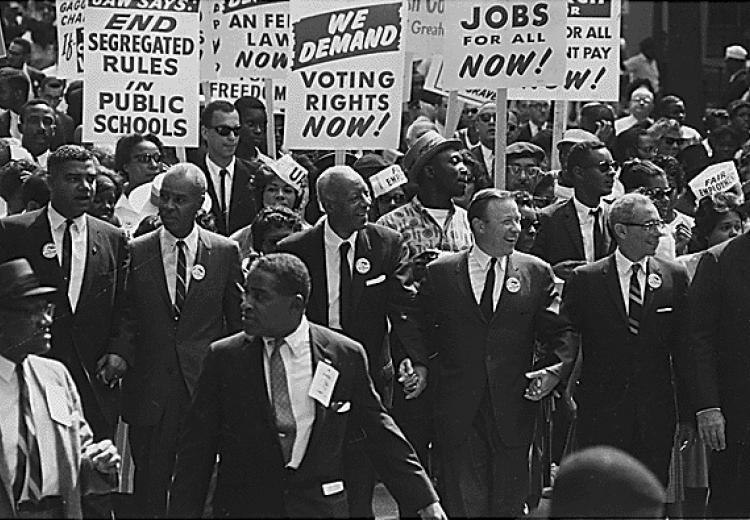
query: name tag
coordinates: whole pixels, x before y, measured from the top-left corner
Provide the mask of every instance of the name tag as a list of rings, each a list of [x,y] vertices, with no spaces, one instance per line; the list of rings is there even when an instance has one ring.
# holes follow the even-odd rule
[[[319,402],[325,407],[329,406],[332,394],[337,380],[339,376],[339,372],[335,368],[328,364],[319,361],[318,363],[309,389],[308,396]]]

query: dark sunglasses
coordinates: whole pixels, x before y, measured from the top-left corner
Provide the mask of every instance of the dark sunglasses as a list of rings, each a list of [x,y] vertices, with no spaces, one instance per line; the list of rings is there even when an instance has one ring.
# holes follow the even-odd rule
[[[664,136],[666,137],[663,137],[665,144],[669,145],[669,146],[682,144],[681,143],[683,142],[683,138],[679,137],[677,138]]]
[[[529,217],[522,217],[520,221],[520,225],[522,230],[527,231],[531,229],[532,227],[537,228],[539,227],[539,220]]]
[[[674,187],[670,187],[666,188],[654,187],[656,188],[643,188],[639,191],[645,195],[652,199],[658,199],[667,198],[667,199],[671,197],[674,191]]]
[[[613,170],[619,169],[620,165],[617,161],[602,161],[597,164],[591,165],[587,167],[595,167],[602,173],[607,173]]]
[[[138,154],[133,156],[133,160],[143,164],[147,164],[152,161],[158,163],[161,161],[162,157],[160,153],[153,153],[151,154],[147,153]]]
[[[225,137],[232,133],[236,136],[239,136],[241,131],[242,126],[231,127],[226,125],[220,125],[213,127],[208,127],[215,130],[218,135]]]
[[[477,115],[478,119],[482,122],[484,123],[488,123],[495,122],[496,120],[496,114],[487,113],[485,112],[486,113],[481,113]]]

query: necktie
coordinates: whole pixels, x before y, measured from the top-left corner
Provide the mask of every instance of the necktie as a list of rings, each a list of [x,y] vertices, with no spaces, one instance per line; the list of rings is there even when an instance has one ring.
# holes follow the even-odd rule
[[[70,299],[69,293],[70,281],[72,269],[72,240],[71,227],[73,223],[73,219],[67,219],[65,222],[65,227],[63,235],[63,241],[61,267],[63,276],[65,293],[67,294],[69,299]]]
[[[291,460],[292,450],[296,435],[296,425],[292,409],[285,367],[280,352],[280,348],[285,343],[284,339],[274,339],[272,352],[269,361],[271,393],[274,412],[275,424],[278,432],[285,465]]]
[[[23,374],[23,363],[17,363],[16,368],[17,379],[19,388],[19,420],[18,457],[13,490],[17,501],[27,500],[38,501],[42,498],[42,477],[40,455],[32,414],[28,387]]]
[[[186,278],[187,274],[185,248],[186,243],[182,240],[177,240],[177,258],[176,281],[175,290],[174,313],[175,319],[179,319],[184,302],[186,293]]]
[[[221,169],[219,173],[220,175],[220,209],[222,214],[222,218],[226,221],[227,216],[226,195],[226,178],[228,175],[228,171],[225,169]]]
[[[590,209],[590,213],[594,218],[593,232],[594,244],[594,259],[597,260],[606,256],[605,243],[603,232],[600,220],[601,208]]]
[[[352,281],[352,276],[348,258],[348,253],[351,247],[350,242],[342,242],[339,248],[340,258],[340,266],[339,305],[340,325],[342,330],[346,330],[348,324],[347,320],[350,310],[350,297]]]
[[[493,296],[496,276],[495,273],[495,268],[497,260],[496,258],[491,258],[488,271],[486,277],[484,286],[480,301],[480,309],[485,318],[490,321],[494,313]]]
[[[640,285],[638,279],[638,274],[641,267],[640,264],[633,264],[631,268],[632,272],[630,279],[629,294],[629,300],[628,323],[630,333],[634,335],[638,335],[642,311],[643,300]]]

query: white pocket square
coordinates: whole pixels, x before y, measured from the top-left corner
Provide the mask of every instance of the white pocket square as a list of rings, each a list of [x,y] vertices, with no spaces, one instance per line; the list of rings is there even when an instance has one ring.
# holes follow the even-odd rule
[[[344,402],[340,402],[332,403],[331,407],[335,410],[336,413],[344,413],[348,412],[351,408],[351,403],[350,401],[346,401]]]
[[[661,313],[672,312],[674,308],[670,307],[665,307],[656,310],[657,313]]]
[[[369,287],[384,282],[386,278],[386,274],[382,274],[379,276],[365,281],[365,285]]]

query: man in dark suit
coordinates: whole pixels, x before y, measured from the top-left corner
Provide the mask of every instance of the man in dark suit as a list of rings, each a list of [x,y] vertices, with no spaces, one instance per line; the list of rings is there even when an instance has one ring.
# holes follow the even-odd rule
[[[746,462],[750,448],[750,410],[747,404],[750,385],[750,346],[747,340],[750,336],[750,273],[750,235],[745,234],[707,250],[699,263],[689,291],[687,330],[694,375],[691,389],[693,394],[692,405],[697,418],[698,429],[701,439],[714,450],[711,454],[710,483],[711,495],[709,504],[713,517],[750,517],[750,476]]]
[[[648,198],[639,194],[627,194],[612,204],[610,220],[617,246],[615,253],[593,263],[575,269],[566,284],[561,313],[580,334],[583,358],[582,371],[576,394],[578,405],[577,440],[580,447],[608,444],[623,450],[643,462],[666,486],[675,426],[675,390],[672,379],[673,367],[678,383],[686,380],[686,345],[681,339],[681,326],[685,307],[688,279],[686,269],[679,264],[653,256],[665,227],[656,208]]]
[[[290,236],[279,244],[279,250],[294,254],[303,260],[313,277],[311,298],[306,310],[309,319],[344,333],[364,345],[373,382],[386,408],[392,403],[394,370],[388,336],[388,319],[424,382],[410,393],[417,397],[427,382],[427,358],[415,318],[414,292],[407,284],[409,273],[406,248],[399,233],[388,228],[367,222],[371,201],[367,185],[360,175],[348,166],[334,166],[322,173],[316,184],[319,199],[326,212],[326,217],[312,228]],[[372,497],[375,479],[368,460],[356,445],[348,447],[344,462],[352,516],[372,516]]]
[[[80,147],[67,144],[51,154],[48,161],[50,203],[43,209],[0,219],[0,261],[22,257],[28,259],[42,283],[59,289],[55,297],[56,311],[52,331],[52,347],[48,355],[62,361],[71,373],[81,396],[85,414],[96,438],[113,438],[119,412],[119,392],[109,385],[117,361],[107,355],[110,343],[116,334],[124,283],[127,259],[126,237],[122,231],[85,213],[94,194],[95,167],[92,154]]]
[[[568,201],[561,204],[550,206],[540,213],[541,226],[531,250],[532,254],[539,257],[552,265],[557,276],[565,280],[575,267],[601,258],[615,250],[608,229],[608,208],[602,201],[602,197],[611,194],[614,183],[615,171],[617,166],[608,150],[603,143],[596,141],[587,141],[573,145],[569,155],[567,166],[574,183],[574,197]]]
[[[304,314],[310,291],[310,278],[304,263],[293,255],[282,253],[259,257],[248,273],[242,307],[244,331],[211,344],[181,442],[170,498],[170,517],[198,517],[202,512],[217,453],[220,459],[213,504],[216,517],[349,517],[346,487],[343,482],[342,459],[348,431],[361,429],[373,464],[401,507],[401,515],[411,516],[418,512],[422,518],[446,518],[431,484],[410,445],[385,410],[367,372],[367,358],[361,344],[306,319]]]
[[[544,129],[547,125],[550,113],[550,103],[547,101],[531,101],[528,103],[529,111],[529,120],[525,123],[519,126],[516,142],[531,142],[534,137],[538,134],[540,130]]]
[[[539,400],[550,393],[565,374],[575,350],[564,322],[558,317],[559,298],[554,289],[553,274],[549,265],[535,257],[513,250],[520,233],[520,214],[511,192],[487,189],[475,194],[470,204],[469,215],[475,242],[471,250],[442,256],[428,265],[426,278],[420,287],[419,296],[423,309],[425,336],[437,350],[438,372],[436,376],[435,421],[441,464],[442,493],[449,516],[492,516],[515,517],[523,514],[524,502],[529,490],[528,455]],[[541,340],[540,369],[532,372],[536,340]]]
[[[127,301],[121,333],[110,351],[126,369],[123,387],[123,416],[130,426],[130,438],[135,466],[135,495],[140,514],[149,517],[163,517],[166,511],[167,493],[173,470],[179,431],[187,413],[204,357],[211,342],[241,328],[240,311],[241,272],[238,246],[233,241],[199,228],[195,223],[195,216],[201,206],[205,190],[205,177],[197,166],[187,163],[179,163],[168,170],[164,177],[159,196],[159,213],[163,226],[134,240],[131,245],[132,259],[127,286]]]
[[[215,101],[208,104],[201,114],[201,135],[206,144],[206,153],[199,156],[195,163],[205,174],[208,191],[212,201],[212,212],[218,232],[223,235],[228,236],[235,231],[251,223],[258,211],[253,185],[253,179],[257,168],[249,162],[235,155],[242,129],[238,112],[232,104],[224,101]]]

